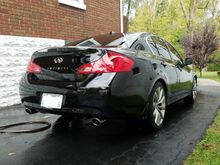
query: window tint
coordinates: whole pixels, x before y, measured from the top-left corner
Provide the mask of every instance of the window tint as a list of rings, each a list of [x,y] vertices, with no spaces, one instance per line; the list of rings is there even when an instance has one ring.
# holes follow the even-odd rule
[[[132,44],[131,49],[140,50],[150,53],[152,53],[151,50],[146,42],[141,38],[137,40]]]
[[[172,59],[178,61],[182,61],[181,57],[177,51],[170,43],[166,42],[167,45],[170,51]]]
[[[152,37],[153,42],[156,44],[159,54],[165,58],[170,59],[171,59],[169,51],[165,43],[159,38],[154,36],[155,37]]]
[[[144,46],[142,44],[138,43],[135,47],[135,50],[145,50]]]

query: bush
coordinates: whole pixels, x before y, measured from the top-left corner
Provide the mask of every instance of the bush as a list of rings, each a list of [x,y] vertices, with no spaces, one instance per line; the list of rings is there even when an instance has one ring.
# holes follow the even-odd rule
[[[220,64],[213,63],[209,63],[211,64],[208,64],[207,71],[220,71]]]

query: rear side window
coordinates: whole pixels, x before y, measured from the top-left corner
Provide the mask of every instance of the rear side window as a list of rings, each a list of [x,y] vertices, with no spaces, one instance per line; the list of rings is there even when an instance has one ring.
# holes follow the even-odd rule
[[[150,47],[149,49],[149,45],[141,38],[139,39],[138,39],[132,44],[131,49],[144,51],[148,53],[152,53]]]
[[[156,44],[158,52],[160,55],[167,59],[171,59],[169,51],[165,43],[158,37],[153,36],[152,39],[155,44]]]
[[[139,45],[138,43],[135,47],[135,50],[145,50],[144,46],[143,45],[139,43]]]

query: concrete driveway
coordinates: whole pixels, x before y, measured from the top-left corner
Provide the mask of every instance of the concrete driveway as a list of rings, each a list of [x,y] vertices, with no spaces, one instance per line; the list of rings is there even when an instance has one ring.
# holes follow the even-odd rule
[[[18,121],[45,120],[52,122],[54,124],[50,129],[43,132],[31,134],[0,134],[0,164],[3,165],[88,165],[147,165],[151,165],[162,164],[160,165],[172,164],[179,165],[192,150],[197,141],[200,140],[207,128],[210,124],[215,116],[220,103],[220,85],[214,81],[208,80],[199,80],[199,92],[197,100],[193,106],[185,106],[181,101],[169,107],[167,113],[167,118],[164,127],[158,132],[151,132],[132,123],[128,123],[124,121],[111,121],[100,127],[95,127],[84,125],[77,121],[66,122],[62,117],[52,115],[48,115],[39,114],[29,115],[25,113],[22,106],[15,106],[4,109],[0,111],[0,125],[11,123]]]

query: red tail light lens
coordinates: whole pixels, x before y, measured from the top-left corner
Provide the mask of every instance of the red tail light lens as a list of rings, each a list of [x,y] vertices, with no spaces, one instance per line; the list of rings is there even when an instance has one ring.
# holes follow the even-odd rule
[[[84,64],[79,67],[77,71],[77,74],[96,74],[100,73],[119,72],[126,72],[131,70],[133,66],[134,63],[133,60],[116,52],[108,51],[107,53],[98,60],[94,62]]]
[[[40,73],[41,71],[41,67],[33,62],[34,61],[30,60],[27,67],[27,72],[32,73]]]

